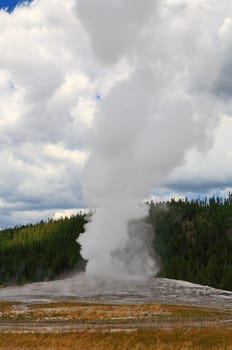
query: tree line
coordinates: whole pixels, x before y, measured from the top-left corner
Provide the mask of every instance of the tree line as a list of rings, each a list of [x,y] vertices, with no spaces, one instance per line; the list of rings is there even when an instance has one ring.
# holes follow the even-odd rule
[[[153,225],[155,234],[154,243],[154,248],[159,256],[160,264],[160,269],[159,276],[190,281],[196,283],[204,284],[223,289],[232,290],[232,196],[230,193],[227,198],[223,199],[218,197],[206,198],[203,200],[172,200],[166,203],[150,203],[149,218],[149,222]]]
[[[70,218],[66,218],[56,221],[52,220],[44,221],[34,225],[31,224],[7,229],[0,231],[0,284],[18,283],[51,280],[64,275],[73,271],[83,271],[86,263],[80,254],[80,246],[76,241],[80,233],[84,231],[84,226],[86,219],[84,215],[78,215]]]
[[[232,195],[230,194],[224,199],[218,197],[206,198],[202,200],[173,200],[163,203],[149,203],[149,214],[146,220],[154,227],[153,249],[160,265],[159,277],[164,277],[185,280],[228,290],[232,290]],[[52,220],[44,221],[34,225],[30,224],[6,229],[0,231],[0,285],[50,280],[62,277],[72,272],[85,270],[86,262],[81,255],[81,246],[75,241],[84,230],[84,226],[87,221],[86,215],[80,215],[64,218],[56,221]]]

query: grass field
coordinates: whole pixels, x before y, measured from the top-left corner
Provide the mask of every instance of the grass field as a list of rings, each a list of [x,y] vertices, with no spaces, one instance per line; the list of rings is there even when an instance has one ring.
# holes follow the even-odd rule
[[[201,349],[226,350],[232,349],[232,331],[228,329],[208,328],[199,329],[195,328],[186,330],[182,329],[159,330],[153,329],[125,331],[114,332],[105,330],[104,332],[95,330],[91,332],[87,331],[80,332],[60,333],[48,332],[50,333],[2,333],[0,336],[0,350],[10,350],[21,349],[54,350],[75,349],[92,350],[94,349],[99,350],[103,349],[110,350],[121,350],[130,349],[143,350],[158,349],[156,350],[171,349],[175,350],[194,349],[196,350]]]
[[[84,303],[68,300],[49,303],[32,304],[28,303],[0,302],[0,350],[32,349],[61,350],[71,349],[92,350],[133,349],[137,350],[154,349],[161,350],[208,349],[227,350],[232,349],[232,312],[213,309],[180,305],[156,304],[106,304]]]

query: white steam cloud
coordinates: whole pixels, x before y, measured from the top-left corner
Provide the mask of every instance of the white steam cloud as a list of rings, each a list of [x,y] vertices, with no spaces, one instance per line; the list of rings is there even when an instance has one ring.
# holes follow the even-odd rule
[[[92,129],[87,138],[90,155],[86,163],[83,174],[83,193],[87,206],[98,208],[93,220],[86,227],[86,232],[79,240],[82,246],[82,254],[88,260],[87,273],[91,275],[121,276],[136,275],[150,275],[156,273],[157,268],[150,255],[149,248],[151,237],[145,227],[140,226],[140,236],[147,235],[149,244],[140,245],[135,222],[147,215],[147,207],[137,205],[141,199],[147,197],[152,187],[160,185],[165,182],[171,171],[184,162],[186,152],[193,148],[206,149],[212,144],[211,132],[217,124],[221,113],[226,111],[228,105],[225,101],[223,95],[228,87],[228,80],[225,85],[220,75],[225,64],[228,70],[229,63],[223,61],[224,53],[228,49],[226,32],[230,22],[224,22],[226,10],[232,12],[232,6],[223,1],[224,7],[216,1],[100,0],[80,0],[76,6],[81,25],[86,29],[93,52],[103,72],[110,67],[113,73],[121,64],[127,71],[123,79],[116,79],[113,85],[101,100],[97,109]]]

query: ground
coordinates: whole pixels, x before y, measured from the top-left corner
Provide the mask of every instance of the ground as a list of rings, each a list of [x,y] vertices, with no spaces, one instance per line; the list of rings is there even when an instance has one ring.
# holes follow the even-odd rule
[[[0,350],[32,349],[61,350],[71,349],[92,350],[134,349],[139,350],[164,349],[171,350],[210,349],[227,350],[232,349],[232,294],[228,292],[178,281],[174,281],[159,279],[136,283],[104,283],[82,280],[78,278],[79,286],[74,288],[75,280],[70,280],[51,282],[43,284],[34,284],[22,287],[13,287],[0,290]],[[70,282],[71,287],[67,288]]]
[[[113,304],[85,303],[74,300],[58,300],[53,302],[42,303],[0,302],[0,349],[28,349],[45,349],[49,350],[56,349],[108,349],[198,349],[232,349],[232,310],[223,310],[201,307],[180,305],[149,303]]]

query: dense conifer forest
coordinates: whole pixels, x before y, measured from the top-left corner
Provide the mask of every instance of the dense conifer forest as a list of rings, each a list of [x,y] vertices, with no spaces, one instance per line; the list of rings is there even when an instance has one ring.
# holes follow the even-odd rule
[[[152,224],[155,230],[155,235],[154,246],[159,256],[160,262],[160,271],[159,276],[184,280],[207,285],[228,290],[232,290],[232,196],[230,193],[226,199],[218,198],[213,197],[209,199],[199,200],[181,200],[177,201],[173,200],[167,203],[159,204],[151,203],[150,208],[149,220]]]
[[[230,193],[226,199],[217,198],[213,197],[209,199],[199,200],[172,200],[166,203],[150,203],[148,220],[154,228],[154,250],[160,265],[159,276],[164,277],[180,279],[225,289],[232,290],[232,197]],[[56,221],[50,220],[33,225],[26,225],[7,229],[0,231],[0,285],[49,280],[61,277],[75,271],[84,271],[86,263],[80,255],[80,246],[76,241],[80,233],[84,231],[84,225],[86,221],[85,215],[79,215],[69,218],[61,219]]]
[[[28,225],[7,229],[0,231],[0,284],[24,283],[28,282],[50,280],[63,276],[73,271],[83,271],[85,267],[85,263],[80,254],[80,246],[76,241],[80,233],[84,231],[84,225],[86,221],[84,214],[69,218],[61,219],[57,221],[51,220],[33,225]]]

